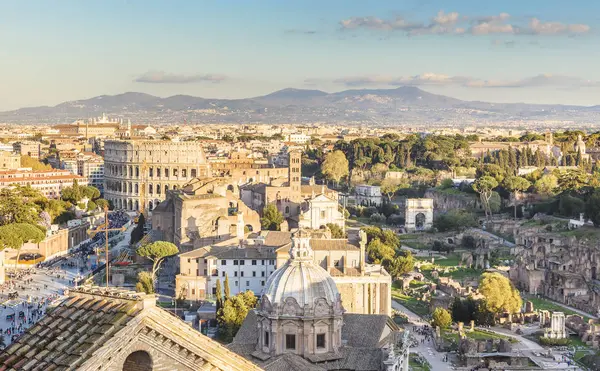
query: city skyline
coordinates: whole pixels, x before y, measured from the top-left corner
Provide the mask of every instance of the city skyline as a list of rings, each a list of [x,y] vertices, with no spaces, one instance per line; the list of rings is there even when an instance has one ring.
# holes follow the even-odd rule
[[[474,1],[461,1],[451,5],[438,1],[378,2],[334,1],[323,4],[312,1],[279,3],[274,1],[262,1],[256,4],[227,1],[217,3],[182,1],[166,4],[158,1],[56,2],[25,1],[0,5],[0,81],[0,111],[32,106],[49,105],[101,95],[137,91],[163,97],[182,94],[212,98],[243,98],[264,95],[283,88],[316,89],[331,92],[354,88],[391,88],[407,85],[466,100],[595,105],[600,92],[600,73],[594,67],[600,59],[600,52],[593,47],[598,41],[599,5],[589,1],[577,1],[569,6],[553,1],[512,2],[484,6]]]

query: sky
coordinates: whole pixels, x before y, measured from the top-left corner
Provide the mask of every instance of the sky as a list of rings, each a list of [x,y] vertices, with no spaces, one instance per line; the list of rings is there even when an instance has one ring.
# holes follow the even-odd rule
[[[427,91],[468,100],[589,105],[600,105],[600,1],[590,0],[364,0],[216,0],[0,0],[0,111],[29,106],[55,105],[64,101],[135,91],[165,97],[181,93],[209,98],[242,98],[263,95],[283,88],[318,89],[329,92],[365,88],[394,88],[405,85],[417,86]]]

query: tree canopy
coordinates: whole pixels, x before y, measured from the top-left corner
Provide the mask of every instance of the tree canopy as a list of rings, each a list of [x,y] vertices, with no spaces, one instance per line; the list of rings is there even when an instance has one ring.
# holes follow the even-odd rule
[[[263,210],[263,214],[261,218],[261,225],[263,229],[268,230],[276,231],[280,230],[280,225],[285,220],[283,216],[274,204],[268,204]]]
[[[335,150],[327,155],[321,167],[321,171],[324,176],[329,180],[339,183],[341,179],[349,174],[349,163],[344,153],[339,150]]]
[[[448,328],[452,323],[452,318],[450,314],[446,309],[439,307],[437,307],[432,314],[432,326],[442,328],[440,329]]]
[[[483,273],[479,283],[479,290],[485,297],[485,305],[489,311],[497,314],[506,312],[511,313],[517,313],[521,310],[522,300],[519,292],[508,278],[498,273]]]
[[[156,279],[156,274],[161,265],[165,258],[175,255],[179,252],[177,246],[172,243],[165,241],[158,241],[145,245],[140,246],[136,251],[138,255],[150,259],[153,263],[152,271],[151,272],[153,280],[154,282]]]

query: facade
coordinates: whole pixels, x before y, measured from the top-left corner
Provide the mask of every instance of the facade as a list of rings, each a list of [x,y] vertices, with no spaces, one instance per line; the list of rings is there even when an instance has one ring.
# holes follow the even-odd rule
[[[356,205],[369,206],[381,206],[382,202],[381,188],[379,186],[367,185],[356,185],[354,192],[356,203]]]
[[[17,153],[21,155],[26,155],[36,159],[40,157],[41,147],[41,143],[37,142],[29,141],[24,141],[22,142],[17,142],[13,144],[13,150]]]
[[[58,130],[60,135],[83,137],[87,138],[96,137],[113,137],[119,129],[122,124],[122,120],[110,119],[103,113],[103,116],[98,118],[93,118],[86,121],[77,121],[71,124],[63,125],[55,125],[53,129]]]
[[[433,199],[427,198],[420,198],[418,199],[407,199],[405,203],[405,229],[410,232],[415,231],[421,231],[430,229],[433,225]]]
[[[214,297],[216,293],[216,282],[220,279],[222,286],[227,276],[232,295],[249,290],[259,296],[263,289],[268,278],[276,269],[276,256],[273,248],[247,245],[241,245],[239,239],[232,239],[219,244],[198,249],[179,255],[180,263],[180,273],[176,277],[176,292],[179,298],[191,301],[203,300]]]
[[[162,232],[166,240],[175,244],[183,251],[210,245],[234,237],[243,238],[244,230],[253,231],[260,230],[260,218],[257,212],[249,208],[231,191],[234,186],[225,179],[217,178],[206,178],[204,179],[194,179],[184,189],[172,190],[167,193],[167,199],[158,205],[152,213],[152,222],[153,228]]]
[[[251,360],[267,371],[285,369],[328,370],[408,370],[408,336],[401,336],[397,326],[387,315],[346,315],[340,294],[334,281],[327,271],[314,262],[313,250],[310,245],[311,234],[300,229],[293,236],[288,261],[270,276],[256,310],[249,313],[229,348]],[[366,336],[365,332],[375,336],[354,337],[359,333]],[[397,346],[401,351],[393,351]]]
[[[21,167],[21,156],[15,153],[7,151],[0,151],[0,170],[15,170]]]
[[[100,156],[96,155],[92,153],[84,152],[79,157],[77,161],[77,174],[88,179],[89,185],[93,186],[97,188],[103,193],[104,187],[104,159]]]
[[[320,194],[307,200],[299,216],[298,225],[300,228],[315,229],[319,229],[324,227],[328,224],[333,224],[337,225],[341,228],[345,228],[345,219],[343,214],[338,210],[339,206],[338,201],[330,198],[322,194]]]
[[[225,371],[259,371],[260,368],[195,330],[175,316],[156,306],[156,297],[129,291],[94,287],[70,289],[64,300],[24,334],[0,353],[0,369],[106,371],[149,371],[153,370],[186,371],[206,370]]]
[[[68,170],[30,171],[32,170],[11,170],[9,171],[0,171],[0,189],[8,187],[12,185],[30,186],[35,189],[39,190],[44,196],[50,199],[56,199],[60,198],[61,190],[66,187],[71,187],[76,179],[78,184],[83,186],[88,185],[88,180],[80,176],[71,174]]]
[[[135,211],[140,210],[142,201],[146,209],[150,211],[165,199],[165,195],[168,190],[180,188],[193,179],[199,177],[204,178],[209,175],[209,168],[200,142],[176,142],[164,140],[159,141],[147,140],[138,141],[134,140],[123,141],[119,140],[106,140],[104,144],[104,197],[113,203],[117,208]]]

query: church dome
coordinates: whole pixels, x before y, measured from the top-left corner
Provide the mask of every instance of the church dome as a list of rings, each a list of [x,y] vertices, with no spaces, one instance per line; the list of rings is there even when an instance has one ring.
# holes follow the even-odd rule
[[[300,230],[293,239],[292,246],[290,250],[290,260],[270,276],[263,292],[263,296],[267,297],[271,305],[275,304],[282,306],[289,301],[289,298],[293,298],[300,308],[314,308],[318,301],[326,300],[328,306],[332,306],[341,299],[335,283],[327,271],[315,263],[313,259],[313,253],[310,247],[309,242],[310,237],[307,232]]]

